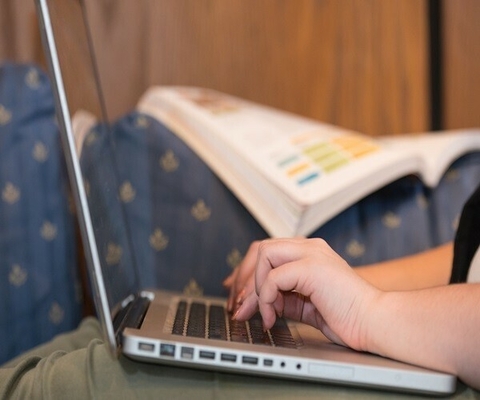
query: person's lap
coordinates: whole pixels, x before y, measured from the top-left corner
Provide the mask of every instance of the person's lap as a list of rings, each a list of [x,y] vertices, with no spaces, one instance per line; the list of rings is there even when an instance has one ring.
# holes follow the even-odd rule
[[[87,318],[76,330],[56,337],[50,342],[36,348],[12,360],[0,368],[0,398],[103,398],[120,398],[211,399],[243,399],[248,398],[281,399],[291,398],[302,399],[336,399],[382,399],[388,396],[386,392],[313,383],[290,381],[181,368],[165,365],[154,365],[135,361],[122,356],[116,359],[111,356],[106,345],[102,342],[102,334],[99,322],[93,318]],[[480,394],[459,384],[459,389],[453,398],[480,398]],[[407,395],[390,393],[388,397],[406,399]]]

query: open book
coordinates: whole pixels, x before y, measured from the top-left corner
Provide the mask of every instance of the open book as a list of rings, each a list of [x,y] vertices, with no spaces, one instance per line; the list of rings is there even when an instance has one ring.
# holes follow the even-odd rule
[[[194,150],[232,191],[270,235],[274,237],[308,235],[328,220],[368,194],[405,175],[416,174],[429,186],[436,185],[450,164],[462,154],[480,149],[480,130],[468,130],[389,137],[377,139],[351,131],[260,105],[208,89],[188,87],[151,87],[139,101],[138,110],[156,118],[166,125]]]

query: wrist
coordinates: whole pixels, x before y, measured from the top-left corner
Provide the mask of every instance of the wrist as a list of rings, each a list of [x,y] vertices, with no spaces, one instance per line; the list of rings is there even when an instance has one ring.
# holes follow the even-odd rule
[[[391,315],[391,310],[389,305],[391,292],[385,292],[375,288],[364,306],[359,327],[359,346],[358,350],[378,354],[382,354],[382,342],[381,337],[386,334],[386,324],[388,324],[388,315]]]

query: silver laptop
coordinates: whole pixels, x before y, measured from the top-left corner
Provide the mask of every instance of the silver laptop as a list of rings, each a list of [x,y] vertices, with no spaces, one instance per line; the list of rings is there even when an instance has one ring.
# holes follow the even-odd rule
[[[270,331],[264,333],[258,316],[246,323],[233,322],[225,310],[225,299],[209,298],[187,298],[179,294],[141,287],[141,278],[131,243],[130,231],[122,204],[114,194],[118,192],[115,144],[106,115],[107,106],[103,98],[96,62],[94,41],[88,23],[89,0],[36,0],[43,38],[57,102],[57,114],[79,220],[97,314],[103,326],[105,337],[114,356],[121,354],[141,362],[160,363],[186,367],[346,385],[443,395],[455,392],[456,377],[364,353],[360,353],[331,343],[317,330],[302,324],[279,320]],[[103,133],[107,138],[103,147],[101,169],[90,163],[84,171],[76,146],[71,117],[79,109],[87,110],[98,118]],[[121,262],[113,268],[100,256],[105,250],[105,236],[114,237],[122,246]],[[93,175],[100,179],[100,184],[86,187],[84,180]]]

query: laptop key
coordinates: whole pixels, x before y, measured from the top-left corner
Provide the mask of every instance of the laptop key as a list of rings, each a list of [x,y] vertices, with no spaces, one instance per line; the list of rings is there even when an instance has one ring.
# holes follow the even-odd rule
[[[192,303],[190,309],[190,314],[187,326],[186,332],[187,336],[198,337],[205,337],[206,323],[205,319],[206,317],[206,308],[205,304],[197,303]]]
[[[246,325],[245,322],[230,320],[230,340],[236,342],[250,343],[249,342],[249,338]]]
[[[222,306],[218,306],[212,305],[209,310],[209,322],[208,337],[212,339],[227,340],[226,317],[225,310]]]
[[[268,345],[272,345],[272,342],[268,333],[264,331],[261,317],[259,313],[256,313],[249,321],[250,332],[252,343],[257,344]]]
[[[180,301],[178,304],[175,317],[173,326],[172,330],[172,334],[183,335],[185,322],[187,307],[187,303],[184,301]]]
[[[274,325],[270,330],[275,346],[291,348],[296,348],[296,344],[294,339],[291,334],[290,330],[285,320],[276,318],[277,319]]]

